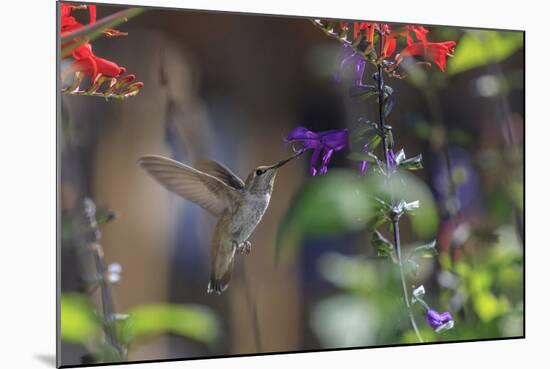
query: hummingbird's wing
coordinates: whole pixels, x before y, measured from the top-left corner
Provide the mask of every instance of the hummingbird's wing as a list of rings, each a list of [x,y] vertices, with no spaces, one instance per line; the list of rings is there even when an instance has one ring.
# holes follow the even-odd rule
[[[212,160],[208,160],[204,159],[199,161],[195,164],[195,168],[203,172],[211,175],[221,180],[228,185],[238,190],[243,189],[245,185],[243,181],[229,169],[220,163]]]
[[[167,189],[199,205],[214,215],[219,216],[231,203],[234,196],[237,196],[238,192],[219,179],[213,176],[171,159],[165,157],[154,155],[148,155],[140,158],[137,162],[162,185]]]

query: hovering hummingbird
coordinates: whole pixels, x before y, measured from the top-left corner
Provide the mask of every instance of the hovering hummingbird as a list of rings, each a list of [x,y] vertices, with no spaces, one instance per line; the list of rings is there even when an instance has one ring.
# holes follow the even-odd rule
[[[137,162],[163,186],[167,189],[197,204],[218,218],[211,244],[211,272],[207,292],[220,294],[228,288],[234,263],[235,254],[249,254],[251,250],[251,243],[248,239],[261,220],[269,204],[277,171],[282,166],[302,154],[302,149],[295,154],[273,165],[256,167],[248,176],[245,183],[227,168],[218,162],[210,160],[199,161],[194,168],[166,157],[154,155],[147,155],[140,158]]]

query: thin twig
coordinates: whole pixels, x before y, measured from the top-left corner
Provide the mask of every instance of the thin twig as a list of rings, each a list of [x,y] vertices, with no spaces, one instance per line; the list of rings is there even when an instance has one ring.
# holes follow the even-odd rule
[[[394,242],[397,256],[397,260],[399,269],[403,295],[411,324],[419,341],[424,342],[417,325],[411,306],[409,298],[408,293],[404,271],[401,253],[400,237],[399,230],[399,223],[397,219],[392,222],[393,230]]]

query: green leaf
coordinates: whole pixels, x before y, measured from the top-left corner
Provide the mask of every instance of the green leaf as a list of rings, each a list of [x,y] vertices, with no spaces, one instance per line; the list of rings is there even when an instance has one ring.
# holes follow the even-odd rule
[[[61,294],[61,337],[64,341],[83,344],[90,342],[98,333],[100,329],[100,323],[87,295],[72,293],[70,294]]]
[[[350,133],[350,141],[354,141],[363,140],[363,137],[367,134],[371,133],[373,131],[377,131],[377,127],[376,123],[369,121],[362,120],[362,122],[359,126],[352,129]]]
[[[447,72],[453,75],[492,63],[497,63],[504,60],[523,47],[523,32],[499,31],[467,31],[457,43],[454,57],[449,60]]]
[[[375,196],[390,205],[391,201],[391,195],[390,188],[393,188],[394,198],[399,201],[403,200],[403,210],[412,212],[416,215],[408,218],[417,237],[424,239],[432,239],[435,235],[439,220],[437,207],[431,191],[426,184],[411,172],[399,169],[392,177],[389,183],[385,176],[376,174],[368,176],[366,185]],[[415,207],[421,203],[423,205],[418,208]]]
[[[355,86],[351,87],[349,91],[352,98],[356,97],[360,97],[363,99],[368,99],[368,98],[377,94],[377,87],[373,85],[365,85],[363,86]]]
[[[404,208],[405,211],[408,212],[412,212],[420,208],[420,201],[418,200],[416,200],[411,202],[405,203]]]
[[[405,149],[402,149],[398,151],[398,152],[395,156],[395,162],[397,165],[401,164],[402,161],[405,160],[406,156],[404,150]]]
[[[384,98],[384,104],[383,109],[385,118],[386,117],[388,117],[392,110],[393,109],[394,101],[393,95],[388,95],[388,96]]]
[[[350,160],[359,161],[367,161],[371,163],[375,163],[379,161],[379,160],[375,154],[371,152],[354,152],[356,153],[352,153],[346,157]]]
[[[289,256],[295,252],[303,236],[320,237],[345,233],[345,232],[361,230],[370,220],[373,215],[371,192],[364,179],[358,176],[356,171],[333,169],[324,175],[311,178],[294,197],[279,228],[275,249],[275,255],[278,259],[283,254]]]
[[[201,306],[195,305],[160,304],[148,304],[135,307],[129,313],[129,317],[122,327],[121,340],[128,344],[138,339],[163,334],[174,334],[190,338],[203,343],[210,343],[216,339],[220,332],[220,323],[217,317],[211,309]]]
[[[373,234],[372,244],[377,250],[379,256],[387,256],[391,257],[394,262],[395,260],[394,249],[394,245],[388,240],[376,229]]]
[[[363,152],[366,143],[369,151],[375,150],[381,142],[382,138],[376,124],[372,122],[367,122],[360,126],[352,129],[350,135],[350,139],[349,139],[351,151],[358,152]]]
[[[387,125],[385,126],[390,128],[386,128],[386,134],[387,142],[389,147],[393,147],[394,145],[394,139],[392,130],[391,126],[387,126]]]
[[[399,203],[391,208],[391,212],[397,216],[397,218],[398,218],[405,213],[414,214],[414,211],[420,208],[420,203],[418,200],[408,203],[406,201],[402,200]]]
[[[384,211],[380,209],[372,218],[367,224],[367,229],[372,232],[377,228],[386,223],[390,220]]]
[[[423,168],[422,163],[422,154],[420,154],[416,156],[408,159],[406,159],[400,162],[399,165],[400,166],[405,169],[410,170],[418,170]]]
[[[420,246],[414,248],[411,252],[409,259],[415,256],[428,257],[432,257],[438,254],[436,247],[435,249],[436,244],[435,240],[427,244]]]

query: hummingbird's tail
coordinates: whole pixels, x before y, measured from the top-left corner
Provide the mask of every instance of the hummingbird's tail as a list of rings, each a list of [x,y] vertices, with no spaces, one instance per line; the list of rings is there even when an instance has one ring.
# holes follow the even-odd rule
[[[210,281],[207,290],[208,293],[214,293],[219,295],[227,289],[230,282],[234,263],[236,248],[235,242],[231,237],[227,235],[226,227],[227,219],[222,216],[215,228],[211,246],[211,258]]]
[[[233,267],[234,262],[234,258],[232,258],[228,266],[226,271],[220,276],[216,275],[217,274],[214,270],[211,272],[210,279],[207,289],[207,293],[214,293],[219,295],[227,289],[229,285],[231,278]]]

